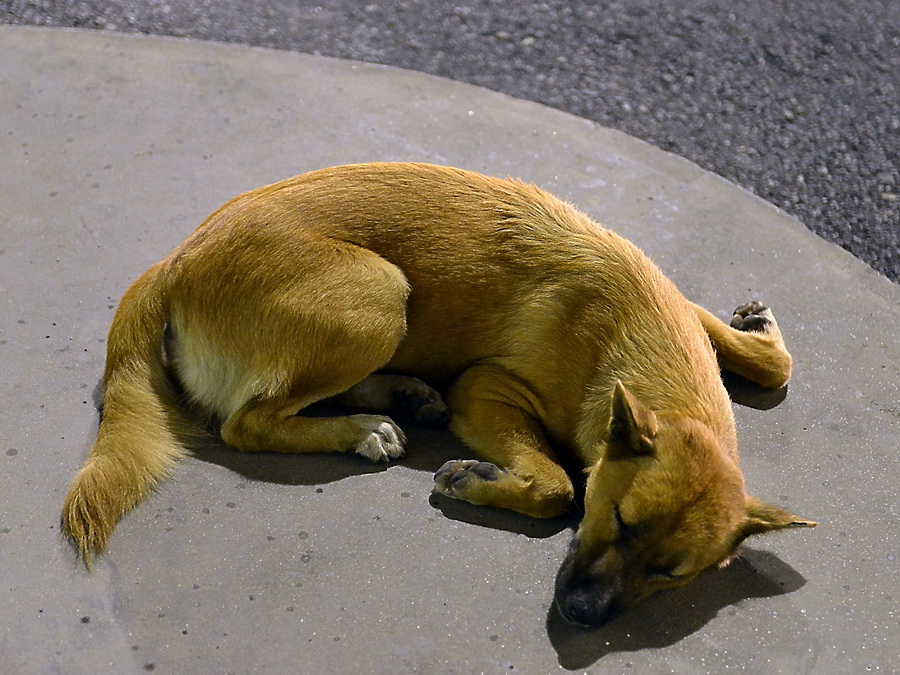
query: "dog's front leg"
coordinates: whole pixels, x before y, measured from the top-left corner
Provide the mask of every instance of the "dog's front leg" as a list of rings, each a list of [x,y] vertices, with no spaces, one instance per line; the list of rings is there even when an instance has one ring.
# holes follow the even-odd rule
[[[484,460],[455,460],[446,463],[435,475],[435,492],[476,504],[506,508],[531,516],[545,518],[561,515],[572,501],[574,492],[571,480],[555,458],[534,411],[535,398],[522,381],[499,366],[476,366],[464,372],[450,391],[448,400],[452,413],[451,430]]]
[[[778,389],[784,386],[791,376],[792,358],[786,347],[779,327],[771,310],[760,302],[750,302],[735,309],[730,325],[723,322],[702,307],[693,304],[694,309],[710,339],[722,367],[768,388]]]

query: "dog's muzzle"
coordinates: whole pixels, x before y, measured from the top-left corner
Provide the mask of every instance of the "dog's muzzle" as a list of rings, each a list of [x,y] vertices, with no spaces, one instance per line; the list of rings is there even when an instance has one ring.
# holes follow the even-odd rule
[[[620,601],[622,594],[622,577],[620,571],[606,568],[618,566],[602,559],[598,563],[587,564],[579,559],[577,541],[573,539],[569,552],[556,577],[554,601],[559,612],[568,622],[584,626],[598,626],[606,623],[619,614],[621,608]],[[614,554],[611,550],[607,555]]]

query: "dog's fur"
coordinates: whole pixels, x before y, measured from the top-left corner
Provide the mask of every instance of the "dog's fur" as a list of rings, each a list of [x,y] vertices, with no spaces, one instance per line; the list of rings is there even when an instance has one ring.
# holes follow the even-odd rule
[[[562,448],[588,470],[583,520],[557,579],[556,603],[566,619],[598,624],[651,592],[685,583],[709,566],[726,563],[749,534],[812,523],[746,495],[738,460],[733,416],[718,368],[720,364],[766,387],[781,388],[790,377],[791,361],[772,313],[757,302],[737,309],[731,327],[687,300],[636,247],[573,208],[531,185],[431,165],[391,163],[345,166],[310,173],[241,195],[219,209],[167,258],[150,268],[124,295],[109,333],[102,418],[97,439],[65,502],[61,524],[88,565],[104,548],[116,522],[170,472],[192,423],[171,380],[176,380],[190,408],[212,419],[225,442],[243,451],[349,451],[377,461],[402,457],[404,435],[390,418],[375,414],[304,418],[296,413],[323,398],[382,413],[406,409],[426,423],[450,422],[452,431],[484,461],[450,461],[435,474],[435,492],[478,504],[503,507],[541,518],[562,515],[574,497],[573,485],[551,448]],[[425,382],[448,391],[446,404]]]

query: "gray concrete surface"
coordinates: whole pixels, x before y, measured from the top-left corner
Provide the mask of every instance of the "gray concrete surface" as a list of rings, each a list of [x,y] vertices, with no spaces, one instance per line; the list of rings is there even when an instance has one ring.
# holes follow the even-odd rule
[[[896,672],[898,653],[897,585],[900,289],[773,206],[682,159],[580,118],[470,86],[384,67],[240,47],[73,31],[0,27],[0,227],[0,481],[0,672],[7,673],[383,673],[718,672],[791,673]],[[563,196],[641,245],[691,298],[724,316],[738,303],[758,296],[774,306],[796,361],[795,377],[783,402],[734,385],[744,471],[755,494],[822,523],[817,529],[755,539],[735,563],[681,590],[661,595],[607,627],[588,631],[569,627],[551,609],[553,578],[569,539],[572,518],[546,523],[429,499],[432,472],[444,459],[467,453],[444,433],[411,428],[410,458],[384,469],[345,457],[247,457],[218,446],[199,450],[160,491],[120,522],[107,557],[91,576],[80,569],[56,528],[60,502],[96,431],[95,391],[104,360],[104,339],[115,303],[130,281],[184,238],[210,211],[239,191],[324,165],[391,158],[430,161],[531,180]]]
[[[900,1],[792,0],[786,3],[745,0],[516,0],[514,12],[507,0],[187,0],[74,0],[7,0],[0,4],[0,23],[88,28],[233,42],[378,63],[440,75],[549,105],[635,136],[695,162],[787,210],[817,234],[846,248],[894,281],[900,281],[900,98],[897,75],[900,70]]]

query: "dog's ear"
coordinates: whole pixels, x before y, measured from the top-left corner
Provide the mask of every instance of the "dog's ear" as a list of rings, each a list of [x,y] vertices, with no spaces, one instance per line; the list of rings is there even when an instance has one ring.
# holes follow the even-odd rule
[[[609,430],[609,442],[607,450],[607,459],[625,459],[636,456],[647,456],[655,453],[655,442],[658,428],[656,415],[630,392],[621,381],[617,380],[612,396],[612,409]]]
[[[740,530],[741,539],[751,535],[780,529],[802,527],[813,527],[818,524],[814,521],[804,519],[776,506],[766,503],[749,495],[746,500],[747,514]]]

